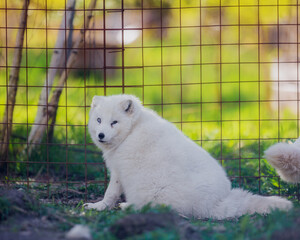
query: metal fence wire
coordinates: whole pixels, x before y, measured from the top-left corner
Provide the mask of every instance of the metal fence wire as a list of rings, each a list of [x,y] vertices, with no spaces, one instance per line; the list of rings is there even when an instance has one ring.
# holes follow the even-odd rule
[[[0,85],[1,147],[1,184],[23,186],[43,190],[46,197],[53,197],[61,190],[66,198],[71,194],[81,194],[83,198],[94,198],[95,189],[103,192],[109,177],[100,152],[91,141],[87,129],[88,115],[93,95],[133,94],[140,98],[145,107],[153,109],[166,119],[172,122],[189,137],[205,149],[223,165],[232,181],[233,187],[238,186],[263,195],[280,195],[299,200],[299,184],[294,185],[283,182],[264,158],[264,151],[274,143],[292,141],[299,137],[299,9],[298,0],[141,0],[1,0],[0,5]]]

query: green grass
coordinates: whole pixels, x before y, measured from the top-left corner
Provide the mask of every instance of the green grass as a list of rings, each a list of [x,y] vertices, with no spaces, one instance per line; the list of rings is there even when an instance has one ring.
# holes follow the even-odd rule
[[[10,214],[12,212],[9,201],[6,198],[0,197],[0,221],[5,220]]]
[[[158,214],[174,212],[170,207],[162,205],[153,206],[147,205],[140,210],[136,210],[129,208],[124,211],[116,208],[99,212],[94,210],[87,210],[83,208],[84,196],[73,196],[71,191],[68,195],[54,197],[54,194],[47,201],[47,196],[43,194],[44,189],[37,185],[27,189],[25,185],[15,185],[18,189],[23,188],[26,193],[29,197],[25,197],[26,201],[17,198],[8,202],[4,195],[0,197],[0,220],[3,225],[7,227],[6,231],[12,231],[13,228],[15,232],[21,231],[20,224],[24,221],[23,217],[28,216],[24,219],[44,219],[40,221],[51,221],[51,227],[48,231],[50,235],[52,230],[63,234],[70,230],[76,224],[81,224],[86,226],[90,229],[93,239],[102,239],[113,240],[117,239],[110,230],[115,223],[125,217],[140,214],[154,213]],[[239,218],[222,220],[202,219],[188,219],[182,218],[179,225],[167,225],[163,228],[156,228],[151,231],[146,231],[139,235],[133,235],[127,239],[150,239],[148,240],[161,239],[165,240],[172,239],[181,239],[184,222],[201,236],[202,239],[278,239],[284,235],[288,239],[297,239],[292,237],[300,235],[298,227],[299,219],[300,207],[299,203],[294,202],[294,208],[288,212],[284,212],[276,210],[267,215],[245,215]],[[30,202],[35,202],[29,199],[37,199],[41,202],[33,206],[27,204]],[[88,189],[95,194],[100,193],[98,188]],[[34,226],[25,228],[29,231],[36,230]],[[60,185],[56,190],[57,195],[63,187]],[[46,224],[44,228],[47,232],[50,224]],[[83,191],[85,190],[77,187],[76,191]],[[68,200],[70,203],[63,203],[63,199]],[[139,228],[143,229],[143,224]],[[127,225],[127,231],[130,229]],[[152,224],[145,222],[144,224]],[[7,219],[7,222],[2,221]],[[69,201],[74,200],[72,203]],[[132,228],[131,232],[134,232]]]
[[[285,235],[288,236],[288,232],[296,229],[296,225],[294,221],[298,218],[297,215],[299,212],[299,205],[295,212],[284,213],[279,211],[274,211],[272,214],[265,216],[256,215],[252,216],[246,215],[242,217],[235,221],[225,221],[219,222],[209,221],[205,223],[198,221],[193,222],[198,226],[202,226],[204,229],[202,232],[203,239],[274,239],[275,234],[281,231],[286,231]]]
[[[202,239],[271,239],[280,232],[285,232],[286,237],[292,231],[297,231],[297,221],[299,221],[299,205],[296,205],[294,210],[287,213],[279,211],[274,211],[270,214],[265,216],[257,215],[246,215],[239,218],[219,221],[211,220],[203,220],[193,219],[187,220],[196,230],[200,232]],[[113,210],[99,212],[92,210],[84,210],[80,204],[75,208],[61,207],[53,205],[49,205],[57,211],[58,211],[72,224],[82,224],[88,226],[91,230],[94,239],[116,239],[109,230],[109,227],[113,225],[116,221],[126,216],[137,213],[150,213],[148,212],[160,213],[171,212],[170,208],[163,206],[150,207],[148,206],[137,212],[133,209],[129,209],[125,211]],[[173,228],[168,228],[166,229],[158,229],[128,238],[129,239],[180,239],[179,229]],[[61,225],[61,230],[66,230],[71,227],[68,225]]]

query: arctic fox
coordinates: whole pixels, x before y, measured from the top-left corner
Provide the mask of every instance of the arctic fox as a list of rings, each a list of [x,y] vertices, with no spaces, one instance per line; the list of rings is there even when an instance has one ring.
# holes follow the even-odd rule
[[[190,217],[220,219],[238,217],[244,214],[251,214],[256,213],[265,214],[274,209],[288,210],[292,208],[292,202],[276,196],[266,197],[255,195],[241,189],[232,189],[231,184],[225,172],[219,163],[203,149],[187,137],[172,124],[157,115],[154,111],[144,108],[139,100],[131,95],[115,95],[106,97],[95,96],[92,101],[88,126],[91,137],[96,145],[102,150],[106,165],[110,172],[110,181],[103,200],[95,203],[86,203],[85,208],[90,209],[96,209],[100,211],[114,207],[119,196],[124,192],[127,202],[122,204],[121,209],[131,205],[138,209],[149,203],[169,205],[180,214]]]

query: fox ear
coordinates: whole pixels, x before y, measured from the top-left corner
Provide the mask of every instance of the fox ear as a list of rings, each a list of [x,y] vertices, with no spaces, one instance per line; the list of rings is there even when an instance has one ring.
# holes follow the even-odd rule
[[[92,102],[91,107],[93,108],[97,106],[98,106],[101,101],[101,99],[104,97],[100,96],[94,96],[92,100]]]
[[[134,105],[132,100],[130,99],[127,100],[123,102],[122,103],[122,107],[125,112],[130,114],[133,113],[134,109]]]

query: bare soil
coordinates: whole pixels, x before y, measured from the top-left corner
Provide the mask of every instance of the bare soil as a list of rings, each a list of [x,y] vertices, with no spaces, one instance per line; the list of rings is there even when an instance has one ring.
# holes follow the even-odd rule
[[[32,197],[27,194],[24,190],[6,189],[0,189],[0,197],[2,202],[0,212],[0,239],[5,240],[16,240],[20,239],[25,240],[38,240],[42,239],[47,240],[65,239],[64,236],[65,233],[58,228],[59,220],[56,216],[45,210],[45,212],[40,212],[40,206],[39,202]]]

